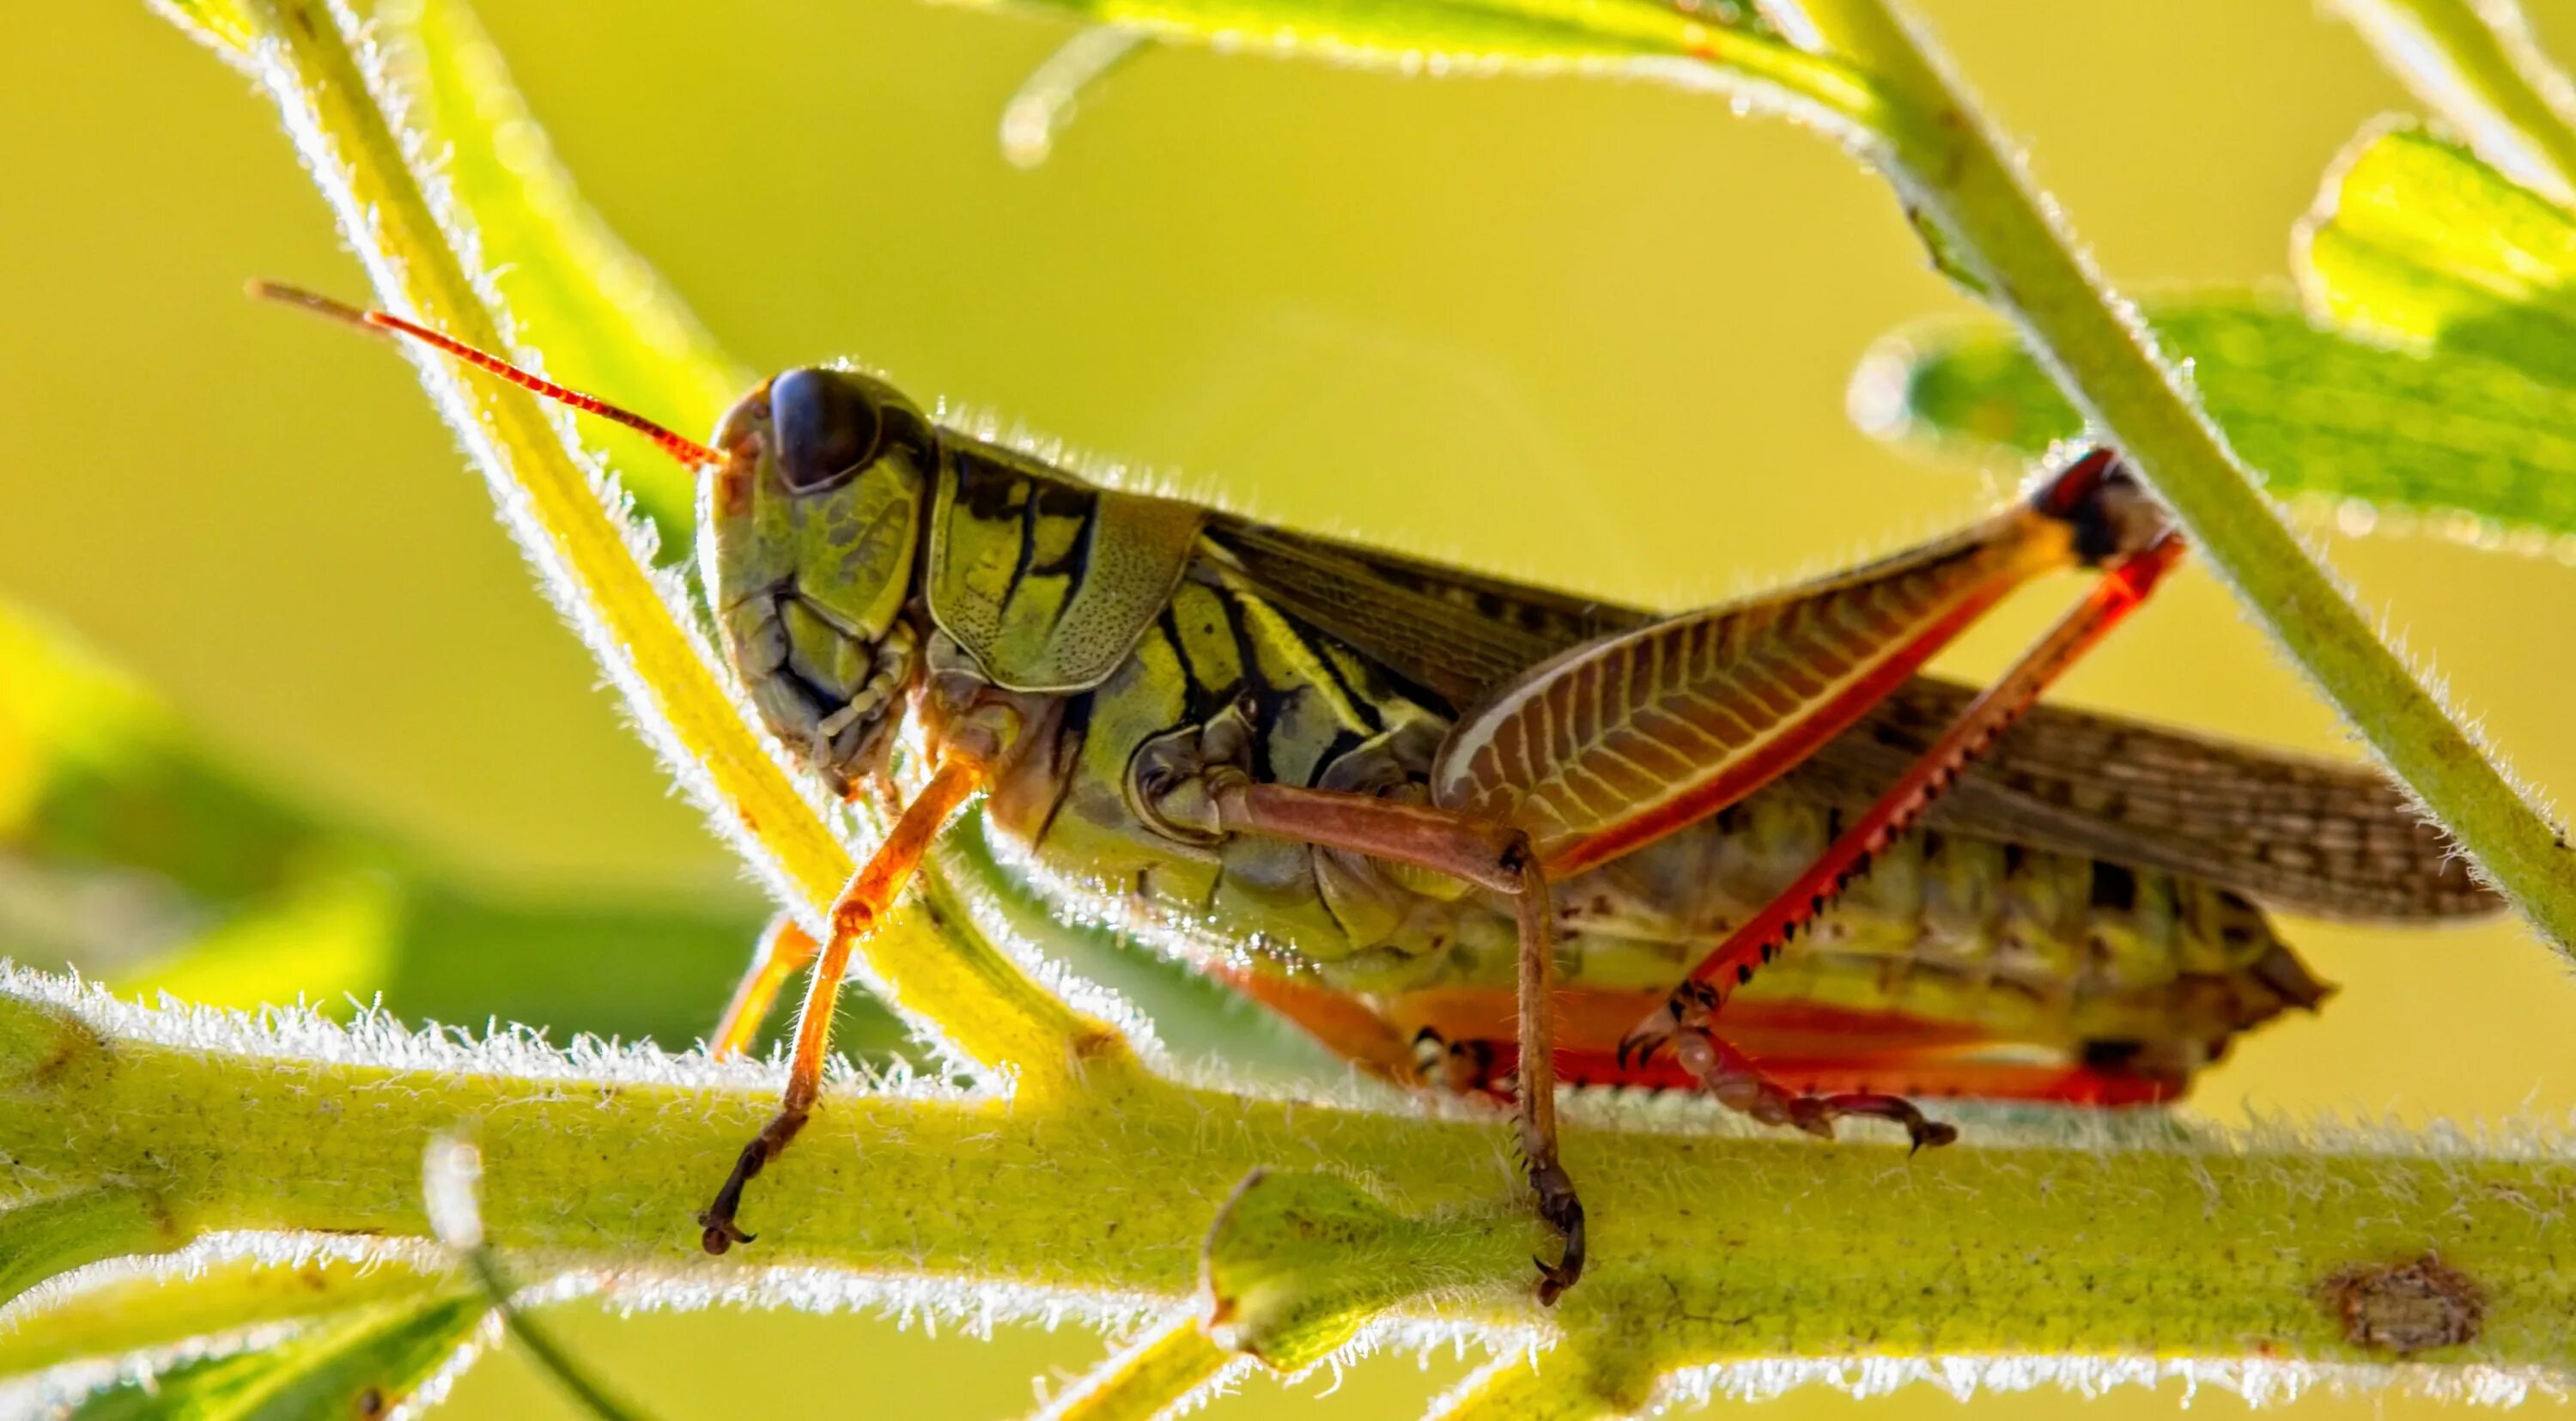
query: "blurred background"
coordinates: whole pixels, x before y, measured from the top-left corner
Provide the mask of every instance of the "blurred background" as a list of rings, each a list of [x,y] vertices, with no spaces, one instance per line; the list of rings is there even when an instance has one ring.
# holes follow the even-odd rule
[[[531,104],[589,197],[736,352],[765,369],[849,354],[915,391],[1005,413],[1090,450],[1184,472],[1237,508],[1624,600],[1704,602],[1883,549],[1976,511],[2012,475],[1872,442],[1843,411],[1856,359],[1895,325],[1968,308],[1931,272],[1883,186],[1812,135],[1649,86],[1556,80],[1413,80],[1189,51],[1149,53],[1095,94],[1042,168],[1011,168],[994,140],[1003,101],[1072,30],[1059,19],[875,0],[836,6],[564,0],[485,13]],[[248,275],[364,290],[263,100],[138,4],[31,6],[0,53],[0,301],[13,335],[0,350],[0,597],[49,614],[163,693],[197,735],[291,795],[357,816],[495,894],[690,903],[724,931],[761,909],[620,719],[588,659],[547,609],[401,362],[239,296]],[[2348,31],[2295,4],[2217,0],[1919,1],[2116,281],[2127,287],[2278,281],[2290,226],[2343,142],[2405,98]],[[2293,923],[2291,937],[2340,997],[2250,1039],[2189,1106],[2205,1118],[2326,1111],[2472,1122],[2576,1107],[2576,995],[2559,964],[2514,924],[2419,936]],[[722,1314],[573,1319],[570,1338],[629,1394],[669,1417],[819,1412],[990,1418],[1026,1408],[1031,1375],[1084,1369],[1101,1346],[1079,1334],[932,1339],[873,1319]],[[2576,789],[2563,660],[2576,569],[2423,539],[2332,540],[2335,561],[2542,792]],[[2067,698],[2306,750],[2349,755],[2332,718],[2197,571],[2075,679]],[[1408,1416],[1464,1367],[1379,1358],[1321,1402],[1258,1380],[1220,1415]],[[457,1414],[570,1414],[508,1358],[467,1379]],[[1866,1402],[1807,1392],[1770,1406],[1777,1417],[1946,1415],[1955,1403],[1925,1390]],[[1958,674],[1990,672],[2051,613],[2035,596],[1948,659]],[[2186,1400],[2176,1386],[2089,1402],[2101,1415],[2167,1416]],[[2430,1403],[2316,1397],[2298,1415],[2408,1414]],[[2050,1415],[2066,1398],[2049,1392],[1974,1402],[1995,1417]],[[2576,38],[2576,0],[2532,0],[2543,35]],[[702,1013],[710,1021],[730,984],[731,948],[707,962]],[[595,993],[612,1025],[623,984],[612,970],[555,990]],[[438,1015],[512,1014],[451,984]]]

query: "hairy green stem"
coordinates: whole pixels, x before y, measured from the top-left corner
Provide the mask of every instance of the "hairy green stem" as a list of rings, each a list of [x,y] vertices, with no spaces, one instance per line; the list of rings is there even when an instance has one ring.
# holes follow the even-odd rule
[[[2514,0],[2331,0],[2331,7],[2356,27],[2428,108],[2443,116],[2497,166],[2565,203],[2576,198],[2576,123],[2568,81],[2540,49]]]
[[[1646,1401],[1651,1389],[1645,1385],[1615,1386],[1566,1366],[1540,1369],[1526,1353],[1508,1353],[1489,1362],[1438,1401],[1425,1421],[1590,1421],[1636,1409]]]
[[[1048,7],[1159,39],[1208,41],[1416,70],[1434,57],[1463,70],[1554,70],[1576,65],[1627,76],[1665,78],[1762,99],[1784,97],[1816,116],[1864,130],[1877,125],[1879,101],[1867,77],[1830,55],[1810,52],[1723,17],[1727,7],[1671,5],[1658,0],[1441,0],[1405,5],[1327,3],[1286,9],[1271,0],[1037,0]],[[1639,61],[1680,61],[1660,70],[1640,69]]]
[[[1947,236],[1951,258],[1967,263],[1989,299],[2016,321],[2071,401],[2137,464],[2175,513],[2203,556],[2390,768],[2457,839],[2510,901],[2562,952],[2576,952],[2576,854],[2418,678],[2276,512],[2190,395],[2149,331],[2100,278],[1914,27],[1879,0],[1807,0],[1806,9],[1833,45],[1883,84],[1892,108],[1881,159],[1908,204]]]
[[[1208,1337],[1193,1309],[1172,1316],[1105,1361],[1100,1367],[1063,1390],[1034,1415],[1031,1421],[1149,1421],[1216,1380],[1229,1369],[1248,1365],[1243,1355],[1224,1350]]]
[[[1108,1091],[1041,1112],[996,1097],[840,1092],[827,1097],[799,1149],[767,1173],[751,1214],[767,1266],[799,1275],[942,1280],[1178,1310],[1196,1293],[1210,1218],[1259,1165],[1327,1163],[1335,1174],[1288,1172],[1270,1205],[1232,1210],[1238,1328],[1283,1321],[1245,1347],[1277,1356],[1344,1300],[1501,1339],[1564,1332],[1551,1387],[1623,1411],[1660,1372],[1745,1359],[1998,1354],[2364,1362],[2390,1358],[2549,1370],[2576,1364],[2575,1158],[2551,1141],[2436,1152],[2415,1136],[2191,1140],[2172,1127],[2119,1130],[2077,1111],[2034,1128],[1978,1123],[1963,1146],[1910,1158],[1892,1141],[1826,1144],[1795,1136],[1576,1129],[1567,1154],[1593,1212],[1595,1269],[1551,1316],[1533,1302],[1531,1256],[1544,1242],[1514,1188],[1515,1165],[1487,1119],[1442,1120],[1194,1091]],[[297,1033],[321,1057],[287,1058],[241,1023],[215,1048],[205,1019],[171,1021],[90,998],[85,1008],[119,1033],[105,1067],[0,1097],[0,1130],[20,1170],[58,1183],[123,1179],[202,1227],[412,1237],[429,1231],[415,1163],[434,1136],[469,1128],[482,1154],[487,1239],[536,1268],[606,1267],[631,1284],[756,1284],[765,1270],[698,1256],[685,1224],[702,1188],[771,1108],[765,1082],[674,1085],[654,1058],[602,1058],[585,1075],[513,1075],[502,1060],[373,1065],[420,1048]],[[2431,1257],[2461,1283],[2416,1305],[2450,1326],[2370,1331],[2381,1276]],[[60,1000],[72,989],[21,975],[10,990]],[[0,1032],[31,1011],[26,997],[0,997]]]

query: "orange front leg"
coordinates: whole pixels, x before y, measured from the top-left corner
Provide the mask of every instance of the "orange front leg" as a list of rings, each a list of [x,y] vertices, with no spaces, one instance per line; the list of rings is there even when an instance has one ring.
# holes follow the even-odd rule
[[[818,1093],[839,986],[855,947],[885,915],[955,811],[983,785],[989,772],[982,762],[953,754],[899,817],[883,843],[843,889],[831,912],[829,937],[822,946],[799,1017],[795,1049],[779,1111],[747,1146],[708,1209],[699,1215],[704,1250],[717,1255],[753,1237],[738,1226],[737,1216],[745,1186],[790,1144],[811,1115]]]

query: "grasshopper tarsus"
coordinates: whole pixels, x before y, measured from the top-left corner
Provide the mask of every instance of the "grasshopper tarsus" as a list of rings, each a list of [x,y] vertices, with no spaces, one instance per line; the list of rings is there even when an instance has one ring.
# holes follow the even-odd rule
[[[708,1208],[697,1214],[696,1221],[702,1229],[701,1247],[710,1256],[722,1256],[736,1244],[748,1244],[756,1238],[742,1229],[736,1220],[742,1196],[749,1181],[758,1174],[767,1161],[766,1141],[756,1138],[740,1155],[731,1173]]]
[[[748,1183],[759,1175],[771,1159],[785,1148],[806,1121],[806,1111],[784,1111],[775,1116],[742,1150],[732,1170],[708,1208],[695,1217],[702,1230],[701,1246],[708,1255],[722,1256],[734,1245],[753,1242],[756,1236],[743,1231],[736,1219]]]
[[[1542,1305],[1550,1306],[1581,1277],[1586,1261],[1585,1212],[1569,1175],[1557,1161],[1551,1159],[1530,1169],[1530,1179],[1538,1198],[1538,1211],[1543,1221],[1564,1240],[1560,1261],[1552,1265],[1534,1257],[1541,1276],[1537,1297]]]

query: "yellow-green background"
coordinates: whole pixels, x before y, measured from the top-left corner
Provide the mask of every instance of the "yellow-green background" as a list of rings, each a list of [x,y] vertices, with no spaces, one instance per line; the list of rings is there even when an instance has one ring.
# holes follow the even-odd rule
[[[1884,189],[1816,137],[1653,87],[1565,81],[1414,81],[1195,52],[1150,55],[1095,99],[1043,170],[1009,169],[993,142],[1002,101],[1068,31],[1059,20],[899,3],[587,3],[486,5],[519,80],[591,197],[736,349],[765,367],[849,353],[932,395],[1003,411],[1085,447],[1192,473],[1240,507],[1626,599],[1711,599],[1922,534],[1990,494],[1970,471],[1871,443],[1843,415],[1845,377],[1871,339],[1905,319],[1962,307],[1927,267]],[[0,64],[0,594],[54,611],[167,691],[214,739],[310,794],[378,816],[479,870],[525,882],[691,882],[735,894],[733,871],[630,739],[580,650],[543,605],[398,360],[238,296],[252,273],[360,289],[264,101],[136,3],[17,4]],[[2293,0],[1925,0],[1966,74],[2021,136],[2106,270],[2126,285],[2277,280],[2288,230],[2329,158],[2366,118],[2405,102],[2352,36]],[[2472,1120],[2576,1106],[2576,986],[2517,926],[2418,936],[2293,925],[2302,951],[2345,990],[2322,1015],[2263,1032],[2200,1089],[2200,1112],[2339,1110]],[[575,1326],[595,1365],[665,1416],[1001,1416],[1025,1406],[1030,1374],[1086,1365],[1097,1344],[1077,1335],[930,1341],[871,1320],[715,1315]],[[2576,788],[2567,670],[2576,570],[2415,539],[2336,543],[2337,562],[2542,790]],[[2309,749],[2336,749],[2335,723],[2198,573],[2073,684],[2070,698]],[[1459,1367],[1378,1360],[1322,1404],[1257,1395],[1222,1414],[1405,1415]],[[515,1362],[478,1371],[459,1396],[465,1414],[566,1414]],[[1773,1404],[1771,1416],[1948,1414],[1951,1401],[1927,1392],[1859,1404],[1817,1393]],[[1990,670],[2042,613],[2034,602],[1954,658],[1961,670]],[[2086,1403],[2101,1414],[2168,1415],[2182,1403],[2176,1387]],[[2048,1393],[1974,1403],[1993,1415],[2043,1416],[2071,1400]],[[2403,1414],[2427,1403],[2309,1400],[2304,1414]],[[2534,9],[2576,41],[2576,3]]]

